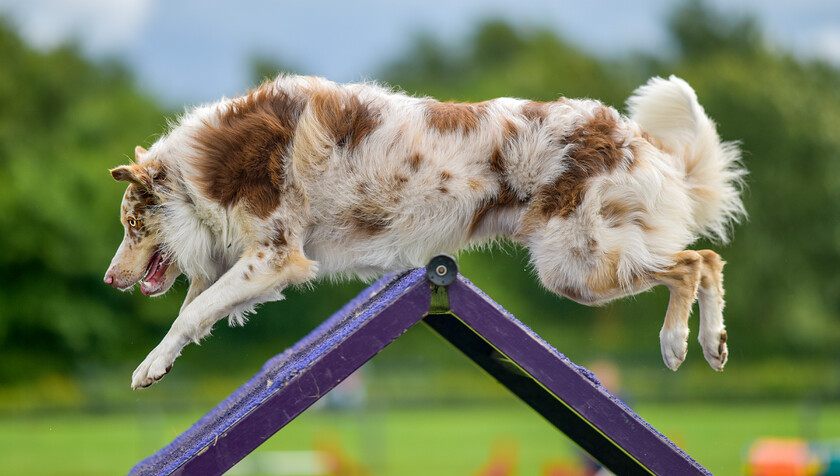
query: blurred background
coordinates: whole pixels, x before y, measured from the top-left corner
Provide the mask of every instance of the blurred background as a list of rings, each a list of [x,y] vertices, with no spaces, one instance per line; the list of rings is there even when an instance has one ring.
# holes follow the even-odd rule
[[[130,373],[161,338],[176,315],[187,288],[184,277],[164,298],[116,292],[101,280],[122,235],[118,205],[125,186],[112,181],[106,169],[129,162],[135,145],[149,146],[185,107],[242,93],[281,71],[320,75],[338,81],[377,80],[413,94],[463,102],[510,96],[550,101],[560,96],[597,98],[622,110],[629,94],[651,76],[677,74],[692,84],[724,140],[740,140],[750,174],[744,199],[750,220],[736,228],[731,246],[700,242],[695,248],[713,247],[726,259],[727,325],[731,358],[723,374],[710,370],[696,341],[696,316],[686,363],[674,374],[661,363],[658,335],[669,297],[665,288],[597,308],[584,307],[545,292],[527,268],[527,252],[512,245],[459,255],[462,273],[579,365],[590,366],[642,415],[716,474],[754,473],[764,437],[785,438],[781,444],[819,452],[825,474],[834,439],[840,436],[840,3],[831,0],[571,2],[441,1],[281,2],[246,0],[240,2],[136,0],[0,0],[0,474],[120,474],[161,447],[256,372],[263,362],[295,342],[365,287],[361,282],[319,283],[313,291],[290,291],[286,301],[264,305],[245,328],[218,327],[201,346],[189,346],[170,375],[149,390],[131,392]],[[585,464],[573,444],[430,331],[418,325],[360,370],[352,381],[276,435],[235,469],[236,474],[371,474],[375,475],[480,474],[585,474]]]

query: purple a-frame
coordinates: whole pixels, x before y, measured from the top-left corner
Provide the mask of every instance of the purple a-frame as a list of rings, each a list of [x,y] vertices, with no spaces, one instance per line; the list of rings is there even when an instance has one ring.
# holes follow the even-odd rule
[[[269,360],[259,373],[168,445],[132,468],[131,475],[221,475],[296,417],[412,326],[423,321],[505,386],[615,474],[699,475],[709,472],[603,388],[591,372],[574,364],[463,277],[457,274],[457,265],[447,257],[435,257],[427,268],[385,277],[373,284],[293,347]]]

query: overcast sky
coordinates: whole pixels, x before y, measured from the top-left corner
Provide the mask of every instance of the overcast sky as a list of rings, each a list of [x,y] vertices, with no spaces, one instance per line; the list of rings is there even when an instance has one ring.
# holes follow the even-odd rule
[[[319,75],[342,82],[375,77],[383,64],[404,52],[420,31],[446,42],[456,42],[470,34],[478,21],[489,18],[503,18],[517,25],[547,27],[590,52],[615,57],[636,49],[654,53],[668,49],[664,19],[678,2],[666,0],[604,0],[589,2],[550,0],[412,0],[306,1],[254,0],[221,1],[207,0],[0,0],[0,15],[8,17],[27,41],[44,50],[73,38],[91,58],[117,57],[137,75],[140,86],[170,106],[214,100],[220,97],[239,94],[249,86],[251,57],[257,54],[297,68],[301,72]],[[840,0],[712,0],[714,5],[736,13],[754,12],[771,43],[802,56],[822,58],[840,66]]]

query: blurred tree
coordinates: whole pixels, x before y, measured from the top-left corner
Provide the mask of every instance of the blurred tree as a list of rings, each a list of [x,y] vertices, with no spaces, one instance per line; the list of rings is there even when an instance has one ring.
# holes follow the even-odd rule
[[[697,248],[712,246],[727,258],[727,321],[735,359],[743,362],[780,354],[792,362],[836,358],[840,329],[840,179],[840,71],[820,62],[803,62],[765,46],[756,20],[713,10],[705,2],[691,0],[677,8],[668,21],[676,57],[632,56],[621,62],[592,57],[545,29],[517,29],[497,20],[484,23],[465,41],[446,45],[429,36],[420,36],[408,52],[384,67],[381,78],[414,94],[430,95],[445,100],[478,101],[504,95],[554,101],[559,95],[596,98],[620,108],[631,91],[652,75],[678,74],[691,82],[725,140],[741,139],[750,176],[745,199],[751,221],[737,228],[732,246],[700,243]],[[8,25],[0,24],[0,193],[0,347],[0,381],[31,378],[42,372],[68,371],[83,361],[137,362],[161,336],[177,311],[183,285],[161,300],[122,295],[101,284],[101,276],[122,235],[117,205],[125,186],[111,181],[106,169],[128,161],[134,144],[149,145],[165,128],[165,113],[150,99],[138,93],[125,69],[112,63],[87,63],[72,46],[41,53],[24,45]],[[526,251],[510,245],[460,256],[465,274],[576,361],[607,355],[659,369],[658,334],[668,301],[664,288],[598,309],[583,307],[543,291],[530,271]],[[214,351],[197,353],[192,361],[212,360],[229,368],[251,368],[299,337],[361,288],[359,282],[337,286],[322,282],[314,292],[289,291],[289,301],[268,305],[243,330],[218,329],[224,344],[207,341]],[[254,83],[285,69],[262,55],[253,60]],[[423,354],[429,343],[410,338],[403,351]],[[689,362],[702,361],[698,346],[690,351]]]
[[[502,21],[494,20],[486,23],[477,31],[472,42],[472,61],[476,64],[489,68],[499,65],[506,65],[518,55],[522,53],[523,49],[527,48],[527,44],[513,27]]]
[[[381,76],[387,81],[413,93],[432,96],[444,100],[453,98],[464,101],[478,101],[501,96],[515,96],[543,100],[555,100],[559,95],[600,97],[606,100],[622,101],[631,90],[627,74],[634,75],[635,71],[626,67],[599,60],[581,52],[547,30],[538,29],[522,32],[500,21],[489,21],[480,25],[463,46],[454,45],[444,46],[432,38],[421,36],[407,55],[385,67]]]
[[[82,60],[74,47],[63,47],[45,54],[26,47],[7,24],[0,24],[0,56],[5,64],[0,73],[0,216],[2,235],[0,249],[0,342],[4,354],[0,364],[0,381],[12,378],[30,378],[45,372],[65,371],[80,359],[119,355],[124,333],[148,333],[148,324],[160,317],[158,303],[119,298],[101,285],[100,278],[121,235],[117,204],[123,187],[110,180],[107,169],[125,161],[133,143],[146,142],[151,131],[161,131],[164,115],[152,101],[137,93],[126,71],[112,63],[92,65]]]
[[[708,55],[723,53],[747,56],[761,51],[763,47],[761,31],[755,18],[748,16],[734,16],[729,12],[717,11],[704,0],[689,0],[673,11],[669,21],[670,31],[684,60],[693,60]]]

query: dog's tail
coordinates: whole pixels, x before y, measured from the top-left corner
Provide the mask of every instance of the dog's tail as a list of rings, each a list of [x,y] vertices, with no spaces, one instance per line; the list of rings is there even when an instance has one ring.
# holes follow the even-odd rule
[[[671,75],[670,79],[654,78],[634,92],[627,102],[630,116],[645,131],[662,144],[662,148],[680,160],[689,187],[696,233],[727,243],[731,225],[740,222],[746,215],[740,196],[746,171],[740,165],[740,150],[737,143],[720,141],[715,125],[698,102],[695,91],[683,80]]]

